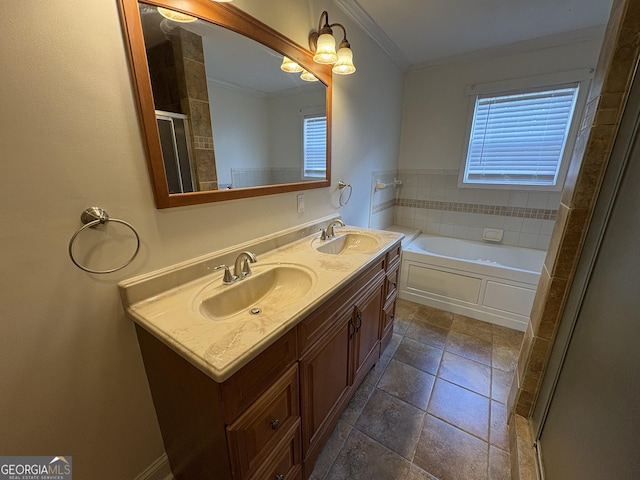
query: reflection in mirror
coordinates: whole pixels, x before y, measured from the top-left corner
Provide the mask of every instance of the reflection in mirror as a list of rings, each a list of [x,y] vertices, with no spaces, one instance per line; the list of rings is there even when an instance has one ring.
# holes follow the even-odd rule
[[[186,15],[172,20],[166,12],[159,12],[160,7],[144,3],[138,3],[159,141],[166,186],[170,197],[193,192],[247,189],[248,196],[279,192],[269,189],[262,192],[255,187],[293,184],[286,191],[328,185],[328,118],[326,105],[330,96],[326,85],[314,77],[312,82],[301,79],[299,73],[286,73],[280,69],[284,55],[263,44],[225,27]],[[221,198],[207,197],[207,201],[245,196],[235,194]],[[203,203],[192,200],[178,204]]]

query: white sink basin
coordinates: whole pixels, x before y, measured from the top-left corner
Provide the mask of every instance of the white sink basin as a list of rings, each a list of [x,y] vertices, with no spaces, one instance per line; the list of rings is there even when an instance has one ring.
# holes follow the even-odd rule
[[[197,295],[195,301],[197,310],[206,317],[213,320],[223,320],[231,318],[241,313],[245,313],[249,315],[259,315],[263,313],[274,313],[299,300],[312,288],[316,281],[315,274],[308,268],[292,264],[273,264],[275,265],[255,266],[252,275],[231,285],[221,285],[221,279],[217,279],[213,289],[214,284],[210,284]]]
[[[325,240],[315,239],[312,245],[318,252],[337,255],[340,254],[351,254],[369,252],[379,247],[379,241],[377,237],[371,234],[367,234],[359,232],[355,233],[350,232],[336,235],[333,239]]]

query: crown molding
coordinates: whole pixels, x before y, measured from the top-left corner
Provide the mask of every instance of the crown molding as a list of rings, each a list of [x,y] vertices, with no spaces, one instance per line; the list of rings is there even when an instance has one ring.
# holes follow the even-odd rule
[[[408,70],[410,66],[410,62],[403,53],[396,45],[377,24],[359,4],[356,0],[332,0],[348,17],[364,30],[397,65],[404,71]]]
[[[409,70],[413,71],[424,70],[441,66],[489,59],[507,55],[518,54],[562,46],[577,43],[603,39],[606,25],[598,25],[556,34],[489,48],[464,53],[441,58],[418,64],[411,65]]]

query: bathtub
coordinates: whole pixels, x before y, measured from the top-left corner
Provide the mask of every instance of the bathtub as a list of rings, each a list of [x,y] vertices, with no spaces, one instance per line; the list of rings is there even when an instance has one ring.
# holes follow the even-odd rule
[[[421,234],[403,249],[400,277],[399,297],[405,299],[522,331],[526,329],[545,256],[544,251],[525,248],[477,242],[467,240]]]

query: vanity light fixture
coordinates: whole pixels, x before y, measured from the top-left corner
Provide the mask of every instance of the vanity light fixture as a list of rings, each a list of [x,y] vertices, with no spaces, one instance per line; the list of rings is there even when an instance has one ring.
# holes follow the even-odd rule
[[[353,63],[353,54],[349,43],[346,37],[346,30],[344,26],[338,23],[329,24],[328,15],[327,11],[323,11],[320,18],[317,31],[312,31],[309,36],[309,42],[310,50],[315,53],[313,59],[316,63],[323,64],[333,64],[332,72],[341,75],[346,75],[354,73],[356,69]],[[344,33],[343,40],[341,41],[337,53],[335,47],[335,40],[332,29],[334,27],[340,27]],[[322,24],[324,18],[324,26]]]
[[[196,21],[197,19],[196,17],[168,9],[169,8],[159,7],[158,5],[157,9],[158,13],[169,20],[180,23],[188,23]]]

